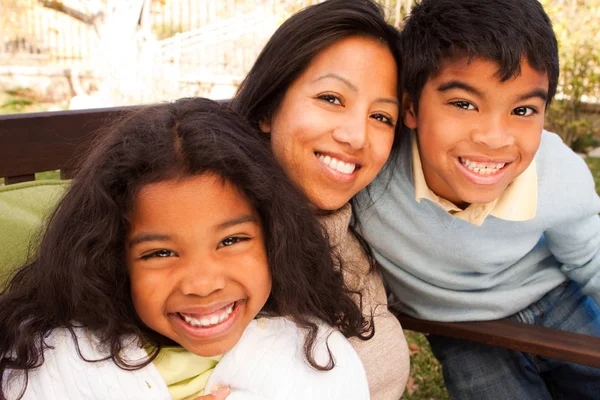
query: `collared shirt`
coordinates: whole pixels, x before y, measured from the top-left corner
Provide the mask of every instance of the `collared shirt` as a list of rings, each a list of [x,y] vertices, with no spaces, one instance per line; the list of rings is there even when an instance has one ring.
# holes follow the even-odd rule
[[[427,199],[433,202],[452,215],[474,225],[481,226],[488,215],[501,219],[511,221],[526,221],[534,218],[537,210],[538,182],[535,158],[524,172],[515,179],[498,198],[487,204],[471,204],[464,210],[458,207],[453,203],[435,194],[427,185],[423,171],[418,148],[416,134],[412,132],[412,154],[413,174],[415,190],[415,199],[418,203],[423,199]]]

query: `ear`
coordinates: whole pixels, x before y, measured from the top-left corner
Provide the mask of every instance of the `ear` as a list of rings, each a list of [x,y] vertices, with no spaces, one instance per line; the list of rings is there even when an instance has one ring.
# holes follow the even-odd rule
[[[412,129],[417,129],[417,119],[415,110],[413,102],[408,95],[404,92],[402,102],[402,113],[404,124],[408,127]]]
[[[266,116],[262,118],[261,119],[259,123],[259,127],[262,133],[269,134],[271,131],[271,120],[270,116]]]

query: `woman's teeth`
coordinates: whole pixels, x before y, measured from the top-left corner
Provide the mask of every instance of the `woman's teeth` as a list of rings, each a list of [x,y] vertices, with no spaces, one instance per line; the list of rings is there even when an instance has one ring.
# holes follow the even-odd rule
[[[320,161],[324,164],[337,171],[345,174],[349,174],[353,173],[356,168],[356,164],[350,163],[346,163],[342,161],[336,159],[329,156],[325,156],[319,153],[315,153]]]
[[[490,175],[495,173],[502,169],[507,163],[480,163],[460,158],[460,163],[468,169],[478,174],[483,175]]]
[[[233,311],[235,303],[231,303],[231,304],[224,308],[219,312],[212,315],[199,318],[195,318],[185,314],[179,312],[179,315],[183,318],[185,322],[194,327],[208,327],[219,324],[228,318]]]

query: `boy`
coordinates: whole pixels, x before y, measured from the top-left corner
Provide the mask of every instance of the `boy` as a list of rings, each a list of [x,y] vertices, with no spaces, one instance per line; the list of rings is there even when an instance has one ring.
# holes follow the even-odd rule
[[[600,204],[590,172],[582,159],[565,146],[557,135],[543,131],[544,111],[555,93],[558,79],[557,45],[550,20],[537,0],[425,0],[414,7],[401,35],[400,48],[405,63],[401,66],[404,123],[414,131],[400,139],[400,153],[390,177],[382,177],[372,186],[375,203],[361,212],[362,234],[372,246],[387,283],[404,312],[419,318],[441,321],[463,321],[507,318],[600,337]],[[510,399],[597,398],[600,394],[600,370],[480,344],[429,335],[432,350],[442,365],[449,394],[456,399]]]

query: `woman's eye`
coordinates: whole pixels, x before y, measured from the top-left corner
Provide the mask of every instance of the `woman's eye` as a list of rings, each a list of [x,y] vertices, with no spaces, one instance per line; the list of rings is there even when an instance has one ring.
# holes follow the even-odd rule
[[[395,126],[394,124],[394,120],[391,118],[383,114],[378,114],[380,113],[371,115],[371,119],[372,118],[378,121],[383,122],[393,127]]]
[[[452,102],[451,104],[459,108],[467,110],[474,110],[476,109],[475,106],[470,103],[466,101],[455,101],[457,102]]]
[[[334,95],[330,94],[325,94],[323,95],[319,95],[318,98],[332,104],[338,105],[342,105],[340,98]]]
[[[250,238],[248,237],[228,237],[220,242],[218,246],[218,248],[226,247],[231,246],[237,243],[250,240]]]
[[[163,249],[161,249],[144,255],[140,257],[143,261],[144,260],[152,258],[161,258],[172,257],[176,255],[175,252],[169,250]]]
[[[530,107],[518,107],[513,110],[513,114],[520,116],[530,116],[536,113],[538,111]]]

